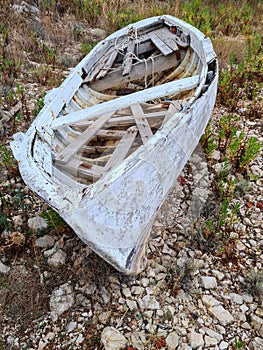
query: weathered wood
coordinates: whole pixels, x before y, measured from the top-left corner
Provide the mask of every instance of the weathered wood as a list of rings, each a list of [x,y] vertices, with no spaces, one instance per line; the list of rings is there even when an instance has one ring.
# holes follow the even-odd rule
[[[122,72],[122,68],[116,69],[115,71],[109,72],[105,78],[90,83],[90,87],[95,90],[100,91],[104,91],[108,89],[112,89],[126,84],[131,81],[140,79],[152,74],[153,70],[156,73],[172,68],[176,68],[180,64],[181,60],[178,60],[176,53],[169,55],[165,60],[163,55],[154,56],[156,57],[146,59],[146,61],[135,63],[133,64],[131,73],[123,77]],[[182,57],[184,54],[182,51]]]
[[[68,145],[63,151],[58,154],[56,158],[62,162],[67,163],[73,155],[77,153],[80,148],[90,140],[91,140],[94,135],[111,117],[113,113],[112,112],[103,115],[99,118],[91,125],[77,138]]]
[[[117,50],[114,50],[109,56],[106,62],[104,67],[103,68],[99,73],[96,78],[98,79],[102,78],[107,74],[109,70],[113,65],[115,60],[118,53]]]
[[[105,167],[104,171],[107,172],[111,170],[118,165],[124,160],[130,149],[136,137],[138,130],[136,127],[132,127],[127,130],[127,131],[118,144],[112,155],[110,159],[107,163]]]
[[[161,51],[164,56],[166,56],[174,52],[173,51],[160,37],[159,38],[155,32],[151,32],[153,33],[150,33],[150,37],[152,41],[157,48]]]
[[[122,75],[125,76],[129,74],[132,68],[132,64],[134,55],[135,46],[135,42],[134,40],[130,40],[128,44],[127,51],[127,52],[124,58],[123,65],[123,70]]]
[[[175,52],[179,51],[179,48],[176,41],[175,36],[167,27],[163,27],[156,31],[155,33],[166,45],[170,47],[170,49],[174,51]]]
[[[153,135],[152,131],[148,123],[146,116],[143,111],[140,105],[138,104],[134,104],[136,105],[131,105],[131,109],[137,126],[140,133],[140,135],[144,144],[150,139]]]
[[[85,119],[87,120],[104,114],[105,110],[112,114],[118,109],[122,109],[127,107],[135,103],[135,102],[140,103],[152,100],[158,98],[173,95],[180,92],[190,90],[194,88],[198,85],[199,81],[199,76],[197,75],[195,76],[168,83],[158,86],[153,87],[142,91],[136,92],[131,95],[122,96],[117,99],[111,100],[95,106],[72,113],[70,116],[63,116],[59,118],[54,119],[51,125],[52,128],[55,129],[60,126],[75,123]]]

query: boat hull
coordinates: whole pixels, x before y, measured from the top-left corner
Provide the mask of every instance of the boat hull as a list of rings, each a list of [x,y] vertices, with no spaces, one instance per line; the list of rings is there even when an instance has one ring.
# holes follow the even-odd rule
[[[60,127],[75,119],[79,121],[86,119],[85,110],[59,117],[57,117],[65,104],[72,98],[83,82],[83,68],[88,69],[90,60],[97,54],[106,51],[107,42],[114,40],[127,32],[127,27],[113,34],[95,48],[74,70],[61,86],[49,96],[47,103],[27,132],[15,134],[11,147],[19,165],[20,172],[26,184],[60,214],[86,244],[118,270],[126,274],[137,274],[142,270],[146,244],[155,218],[166,197],[199,141],[211,116],[216,97],[218,74],[217,61],[210,40],[192,26],[170,16],[150,18],[134,24],[135,28],[141,28],[164,19],[168,23],[178,26],[189,35],[191,50],[197,52],[203,65],[196,90],[182,110],[174,112],[152,137],[119,164],[105,174],[96,182],[88,185],[73,180],[62,172],[60,167],[56,166],[62,158],[56,163],[52,146],[55,128]],[[162,87],[126,96],[115,100],[104,102],[87,110],[91,118],[95,114],[110,112],[110,107],[119,109],[137,105],[140,97],[144,102],[146,93],[156,95]],[[207,75],[210,69],[214,74],[208,83]],[[59,155],[68,155],[62,150]],[[32,144],[34,148],[32,155]]]

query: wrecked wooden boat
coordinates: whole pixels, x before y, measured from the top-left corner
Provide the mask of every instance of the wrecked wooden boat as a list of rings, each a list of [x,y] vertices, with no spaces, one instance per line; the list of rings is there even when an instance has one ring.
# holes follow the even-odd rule
[[[146,19],[121,29],[99,43],[74,69],[60,87],[53,90],[46,96],[45,105],[27,132],[15,134],[11,146],[25,183],[61,215],[81,239],[99,255],[120,271],[127,274],[135,274],[141,271],[146,241],[157,213],[179,174],[197,145],[211,115],[216,96],[218,76],[218,64],[210,39],[189,24],[170,16],[163,16]]]

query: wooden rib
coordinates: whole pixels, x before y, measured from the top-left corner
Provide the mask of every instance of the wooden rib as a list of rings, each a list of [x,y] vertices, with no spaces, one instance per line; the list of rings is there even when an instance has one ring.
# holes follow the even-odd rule
[[[165,113],[165,117],[162,123],[163,126],[175,113],[179,112],[182,108],[182,106],[180,102],[178,101],[172,101],[170,104],[166,114]]]
[[[108,73],[104,78],[99,80],[95,80],[94,82],[90,83],[90,87],[98,91],[105,91],[105,90],[122,86],[133,80],[138,80],[145,77],[145,75],[151,75],[154,67],[155,74],[174,67],[175,68],[179,65],[181,61],[177,57],[177,53],[169,55],[165,60],[163,55],[159,55],[152,58],[148,58],[145,62],[134,63],[130,74],[123,77],[122,72],[122,68],[117,69],[114,71]],[[185,49],[180,56],[184,57]]]
[[[73,141],[67,146],[64,149],[64,150],[57,155],[57,159],[64,163],[68,162],[71,157],[78,152],[78,150],[88,142],[91,140],[94,135],[111,117],[114,113],[115,112],[111,112],[103,115],[94,122],[81,134]]]
[[[125,76],[129,74],[131,70],[132,66],[133,59],[133,55],[135,48],[135,44],[134,40],[129,41],[127,51],[127,52],[124,58],[123,65],[123,71],[122,75]]]
[[[161,51],[164,56],[168,56],[169,54],[173,53],[173,50],[167,45],[166,44],[161,38],[157,36],[155,32],[151,32],[153,33],[149,33],[151,39],[155,46]]]
[[[56,129],[60,126],[78,123],[83,120],[91,120],[91,119],[105,114],[105,110],[109,111],[110,116],[114,114],[117,110],[121,109],[126,108],[135,103],[140,103],[171,95],[185,91],[191,90],[196,87],[199,83],[199,74],[191,77],[167,83],[136,92],[132,94],[120,97],[116,99],[99,104],[92,107],[75,112],[69,115],[63,116],[54,119],[51,124],[52,130]]]
[[[81,158],[82,157],[75,157],[71,159],[65,164],[59,161],[55,164],[59,169],[63,170],[72,175],[76,177],[80,174],[90,177],[95,177],[93,178],[99,179],[102,175],[104,172],[104,167],[90,163],[89,163],[87,159],[86,158],[83,162]]]
[[[110,159],[107,163],[104,170],[106,172],[110,170],[114,167],[118,165],[124,160],[128,153],[136,137],[138,130],[134,125],[133,127],[129,128],[126,133],[122,138],[115,149]]]
[[[115,116],[110,119],[107,123],[107,124],[109,127],[116,126],[120,125],[121,126],[128,124],[134,123],[134,117],[135,116],[131,115],[126,116],[116,117]],[[153,112],[145,114],[146,118],[151,119],[159,118],[164,116],[166,112],[166,110],[164,110],[157,112]],[[86,120],[82,121],[81,122],[72,124],[72,127],[81,128],[85,128],[90,125],[92,125],[93,121],[84,121]],[[109,130],[110,133],[113,130]],[[100,135],[100,132],[98,132],[98,135]],[[122,131],[117,131],[120,132]]]
[[[138,104],[134,104],[136,105],[132,105],[131,108],[136,124],[140,133],[140,135],[144,145],[148,140],[149,138],[153,136],[152,130],[151,129],[148,123],[146,116],[143,111],[141,106]]]

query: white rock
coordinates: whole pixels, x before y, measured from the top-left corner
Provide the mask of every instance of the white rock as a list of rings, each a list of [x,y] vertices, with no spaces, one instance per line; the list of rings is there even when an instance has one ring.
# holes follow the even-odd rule
[[[132,311],[137,310],[138,307],[136,302],[135,300],[131,300],[127,299],[126,301],[128,308]]]
[[[53,340],[55,337],[55,333],[53,332],[49,332],[44,338],[40,340],[38,347],[38,350],[42,350],[43,349],[47,346],[49,342]]]
[[[213,338],[209,337],[211,336],[205,335],[205,340],[204,338],[205,344],[206,347],[211,347],[217,345],[218,341],[217,339]]]
[[[258,337],[255,337],[250,344],[249,349],[252,350],[259,350],[263,349],[263,339]]]
[[[207,327],[203,327],[204,330],[206,334],[212,338],[216,339],[217,341],[218,342],[222,340],[223,338],[223,336],[219,333]]]
[[[128,288],[124,288],[122,291],[124,296],[127,298],[130,298],[131,296],[131,290]]]
[[[105,350],[119,350],[124,349],[127,343],[127,340],[118,330],[113,327],[106,327],[102,332],[101,337],[101,341],[104,346]]]
[[[211,276],[202,276],[201,278],[201,282],[204,288],[207,289],[213,289],[217,287],[217,281],[215,277]]]
[[[198,348],[203,346],[204,344],[203,335],[192,330],[188,336],[189,342],[192,349],[198,349]]]
[[[251,318],[251,324],[253,328],[257,331],[258,335],[262,337],[263,339],[263,319],[255,315],[252,315]]]
[[[192,350],[192,347],[185,343],[184,343],[180,344],[180,345],[177,350]]]
[[[9,273],[10,269],[11,268],[1,262],[1,259],[0,261],[0,273],[7,274]]]
[[[50,304],[51,316],[53,321],[56,321],[61,314],[72,306],[74,302],[74,295],[72,287],[69,283],[66,283],[62,285],[57,289],[52,292],[50,299]]]
[[[58,267],[56,266],[64,265],[66,260],[66,254],[62,249],[58,249],[47,261],[50,266],[51,266]]]
[[[244,313],[246,313],[249,309],[246,305],[242,304],[240,307],[240,310]]]
[[[76,327],[77,326],[77,322],[73,321],[71,321],[67,326],[67,332],[69,333],[73,331]]]
[[[229,345],[227,342],[223,341],[219,344],[219,349],[222,350],[226,349],[230,346]]]
[[[45,219],[39,216],[38,216],[28,219],[28,224],[29,228],[35,231],[42,229],[47,228],[47,223]]]
[[[35,246],[41,248],[49,248],[53,247],[53,246],[55,242],[54,238],[52,236],[48,235],[44,235],[44,236],[38,238],[35,242]]]
[[[172,332],[167,336],[166,341],[166,345],[168,349],[168,350],[172,350],[176,349],[179,343],[179,339],[180,339],[178,334],[174,331]]]
[[[217,318],[219,322],[223,325],[226,325],[234,321],[234,319],[232,315],[231,315],[229,311],[225,310],[223,306],[221,305],[219,301],[212,297],[207,295],[203,295],[202,299],[205,305],[207,305],[208,311],[211,315]]]
[[[230,297],[233,303],[235,303],[241,305],[243,302],[243,296],[239,295],[235,293],[230,293]]]
[[[160,307],[159,303],[154,296],[150,295],[146,295],[141,299],[142,303],[141,302],[141,307],[145,309],[156,310],[160,309]]]
[[[17,216],[12,217],[13,223],[15,228],[17,228],[23,224],[23,219],[21,215],[17,215]]]

